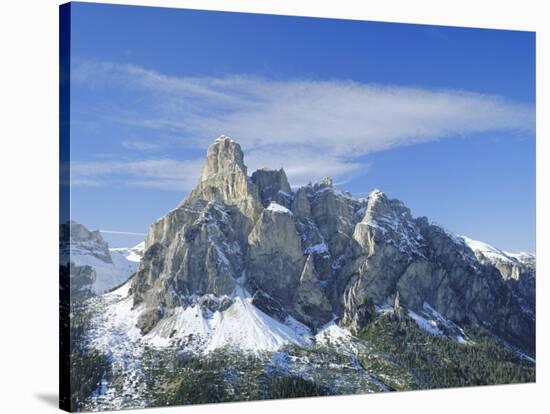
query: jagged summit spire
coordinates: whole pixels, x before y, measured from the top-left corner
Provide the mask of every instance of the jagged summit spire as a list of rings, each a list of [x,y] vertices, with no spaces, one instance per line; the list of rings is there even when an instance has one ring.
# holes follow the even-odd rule
[[[333,180],[331,177],[327,176],[323,178],[319,183],[321,185],[329,187],[333,187]]]
[[[206,157],[197,186],[192,191],[181,204],[198,200],[221,201],[229,205],[235,205],[242,211],[244,215],[254,222],[262,210],[257,187],[249,179],[242,149],[238,143],[227,136],[221,134],[208,148]]]
[[[211,178],[212,176],[220,174],[231,174],[238,170],[246,175],[247,168],[244,163],[244,156],[240,145],[225,135],[221,135],[208,147],[206,160],[202,170],[200,180],[203,181]]]
[[[384,197],[385,195],[380,189],[376,188],[369,193],[368,198],[371,199],[375,199],[380,197]]]
[[[224,134],[223,134],[216,138],[215,142],[223,141],[227,141],[234,142],[231,137],[228,136]]]
[[[369,194],[367,198],[367,207],[366,218],[371,217],[376,212],[380,212],[387,209],[388,207],[389,200],[385,193],[375,187]]]
[[[334,188],[333,179],[327,176],[313,184],[312,185],[310,181],[308,185],[308,186],[312,186],[314,190],[318,190],[326,188]]]

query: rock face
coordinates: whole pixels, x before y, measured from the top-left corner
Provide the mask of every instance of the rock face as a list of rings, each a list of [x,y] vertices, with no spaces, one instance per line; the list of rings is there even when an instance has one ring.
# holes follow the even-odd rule
[[[520,302],[525,310],[534,312],[536,303],[536,259],[534,255],[527,253],[523,253],[515,254],[503,251],[485,243],[462,236],[462,238],[465,242],[472,250],[477,258],[482,264],[494,266],[500,273],[505,282]]]
[[[356,330],[361,329],[361,323],[357,319],[355,313],[370,302],[377,303],[390,303],[390,298],[399,290],[400,305],[419,310],[425,302],[448,318],[458,323],[477,323],[508,341],[534,351],[534,309],[524,308],[512,290],[508,288],[499,272],[494,266],[481,263],[463,240],[448,233],[438,226],[430,225],[425,218],[413,219],[408,209],[399,200],[390,200],[382,193],[376,190],[369,196],[365,217],[355,228],[354,239],[364,251],[345,272],[353,275],[345,288],[344,295],[346,306],[343,318]]]
[[[297,290],[295,310],[298,319],[303,321],[308,325],[314,327],[321,321],[329,319],[332,315],[332,308],[330,300],[327,296],[320,279],[315,268],[314,259],[313,254],[309,254],[304,265],[300,278]]]
[[[334,318],[353,331],[361,331],[373,317],[375,305],[386,305],[419,310],[429,307],[457,323],[475,323],[523,349],[534,352],[535,334],[534,297],[527,281],[518,287],[526,268],[505,270],[500,264],[481,260],[465,241],[428,222],[426,218],[414,218],[401,201],[388,199],[381,191],[375,190],[365,199],[356,200],[349,194],[335,189],[330,178],[292,191],[283,170],[257,170],[249,179],[240,145],[223,135],[211,145],[197,186],[175,209],[152,225],[146,240],[145,254],[131,288],[135,306],[144,306],[138,326],[146,333],[153,329],[159,321],[173,314],[175,308],[200,305],[206,315],[225,309],[238,297],[249,296],[254,307],[283,322],[292,317],[315,330]]]
[[[60,224],[60,265],[66,267],[66,271],[70,276],[70,290],[72,298],[103,293],[127,280],[137,269],[143,249],[142,244],[129,248],[115,248],[111,249],[98,230],[90,231],[85,226],[74,221]]]
[[[92,287],[96,279],[96,272],[92,267],[87,265],[83,266],[77,266],[72,263],[68,265],[69,270],[70,282],[70,288],[71,298],[76,299],[83,297],[87,297],[92,295]]]
[[[188,204],[194,200],[201,200],[218,201],[228,205],[237,207],[250,221],[255,222],[262,210],[257,186],[247,177],[247,169],[244,163],[244,157],[240,145],[227,137],[221,136],[215,143],[208,148],[207,157],[198,184],[188,197],[184,200],[183,204]]]
[[[71,220],[60,225],[60,248],[62,254],[68,262],[70,257],[74,252],[79,253],[83,250],[88,254],[95,257],[100,260],[107,263],[112,263],[112,259],[109,250],[109,246],[104,240],[99,230],[90,231],[83,225]]]
[[[270,204],[270,208],[264,210],[250,234],[248,238],[247,277],[248,285],[253,291],[260,289],[287,305],[291,305],[298,286],[300,282],[300,275],[304,266],[305,258],[302,251],[301,242],[291,212],[282,206],[273,208],[279,204]]]
[[[275,202],[288,208],[289,208],[292,200],[292,192],[285,173],[283,169],[275,170],[261,169],[254,172],[251,177],[252,182],[255,183],[258,188],[261,201],[264,207],[267,207],[271,202]]]

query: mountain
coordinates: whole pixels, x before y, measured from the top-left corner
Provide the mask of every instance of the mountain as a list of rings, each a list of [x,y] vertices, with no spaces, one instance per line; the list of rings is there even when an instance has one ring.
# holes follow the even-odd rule
[[[249,176],[240,144],[223,135],[209,147],[197,186],[172,210],[152,224],[144,243],[142,260],[128,281],[110,292],[87,299],[76,312],[86,324],[73,339],[82,348],[103,356],[106,369],[92,394],[81,395],[82,409],[110,409],[197,402],[229,401],[282,396],[336,394],[530,381],[534,380],[535,334],[535,256],[505,253],[451,233],[423,217],[414,217],[401,201],[388,198],[381,190],[373,190],[367,198],[356,199],[349,193],[336,189],[330,178],[292,190],[284,170],[259,169]],[[75,264],[94,267],[95,271],[116,262],[114,254],[95,233],[78,230],[83,240],[73,240]],[[200,394],[215,384],[214,394]]]
[[[507,281],[511,278],[517,281],[524,266],[518,261],[506,274],[502,264],[486,260],[462,238],[449,233],[424,217],[414,218],[401,201],[389,199],[382,191],[375,190],[365,199],[355,200],[350,194],[335,189],[330,178],[292,191],[284,170],[261,169],[248,176],[243,153],[238,143],[222,135],[210,147],[196,188],[173,210],[153,224],[146,239],[143,259],[129,289],[134,311],[139,310],[137,325],[143,335],[151,334],[171,343],[188,336],[203,336],[204,349],[211,349],[210,334],[180,327],[182,315],[194,308],[208,321],[225,320],[227,315],[247,309],[243,304],[273,320],[273,326],[299,327],[314,333],[331,321],[353,333],[362,331],[375,315],[375,306],[390,306],[399,292],[401,307],[420,313],[427,306],[457,324],[477,324],[511,344],[534,353],[534,306],[521,298]],[[166,327],[173,326],[176,334]]]
[[[74,221],[71,221],[60,225],[61,238],[60,247],[61,265],[70,266],[71,282],[71,292],[78,293],[101,294],[126,281],[137,269],[143,253],[144,246],[143,242],[131,248],[109,248],[108,244],[103,238],[99,230],[89,231],[85,226]]]

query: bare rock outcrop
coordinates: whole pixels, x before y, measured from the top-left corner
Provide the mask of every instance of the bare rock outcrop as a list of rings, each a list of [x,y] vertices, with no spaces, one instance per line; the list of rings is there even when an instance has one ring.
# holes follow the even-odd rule
[[[296,291],[300,281],[300,276],[305,260],[301,245],[301,241],[294,222],[292,214],[289,210],[282,206],[272,203],[268,208],[264,210],[248,238],[247,272],[246,273],[248,286],[253,291],[260,289],[284,304],[291,306],[295,297]]]
[[[263,168],[255,171],[251,177],[252,182],[257,186],[263,206],[266,207],[272,202],[274,202],[290,209],[292,201],[292,191],[287,179],[285,171],[283,169],[275,170]]]

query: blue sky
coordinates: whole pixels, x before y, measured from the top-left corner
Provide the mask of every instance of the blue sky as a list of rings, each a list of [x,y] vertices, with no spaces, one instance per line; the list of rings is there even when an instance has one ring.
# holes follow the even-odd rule
[[[144,234],[153,221],[174,207],[194,185],[208,144],[221,134],[227,134],[242,144],[250,174],[257,167],[284,167],[294,187],[330,174],[341,188],[363,197],[375,187],[405,202],[415,215],[425,215],[450,230],[510,251],[535,252],[535,33],[214,12],[72,3],[71,173],[73,218],[91,228]],[[106,233],[107,239],[115,246],[138,242],[144,236]]]

